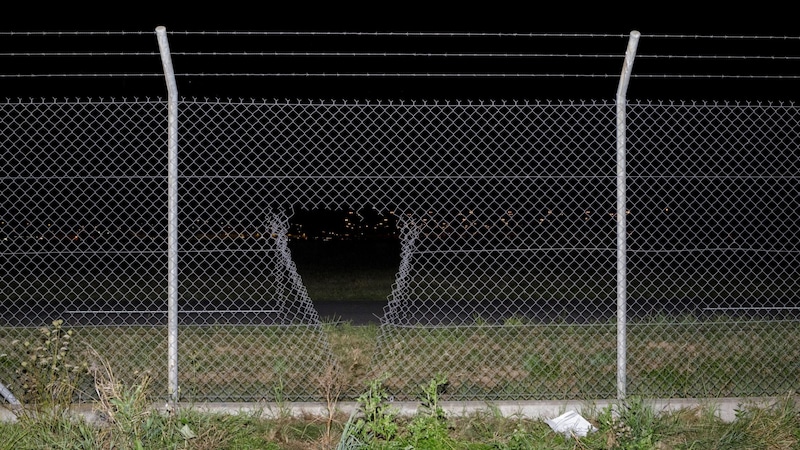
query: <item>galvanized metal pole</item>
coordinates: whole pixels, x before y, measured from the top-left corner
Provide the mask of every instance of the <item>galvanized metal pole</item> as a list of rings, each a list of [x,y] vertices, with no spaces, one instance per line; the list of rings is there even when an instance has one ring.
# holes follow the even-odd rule
[[[172,407],[176,406],[179,396],[178,373],[178,323],[177,319],[178,305],[178,243],[177,220],[178,195],[177,180],[178,171],[177,167],[178,137],[178,98],[177,87],[165,27],[159,26],[156,31],[167,88],[168,96],[168,184],[168,283],[167,290],[168,312],[168,397]]]
[[[626,118],[627,90],[640,35],[639,31],[631,31],[616,97],[617,131],[617,293],[617,398],[621,400],[626,397],[627,323],[627,230],[626,151]]]

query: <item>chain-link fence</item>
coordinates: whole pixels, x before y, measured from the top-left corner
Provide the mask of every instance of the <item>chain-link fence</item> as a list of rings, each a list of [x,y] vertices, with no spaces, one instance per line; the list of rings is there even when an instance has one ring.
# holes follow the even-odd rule
[[[731,104],[643,104],[630,107],[629,199],[631,208],[628,273],[629,277],[629,388],[634,392],[650,395],[681,397],[707,395],[742,396],[795,391],[797,387],[797,354],[793,351],[798,317],[798,205],[798,118],[796,106]]]
[[[502,38],[578,39],[585,47],[609,38],[615,52],[627,40],[623,75],[593,74],[583,80],[620,79],[617,101],[232,101],[177,99],[165,29],[157,29],[164,74],[113,74],[138,79],[167,75],[168,100],[8,100],[0,105],[3,191],[0,200],[0,394],[28,401],[30,365],[62,360],[97,367],[93,354],[107,358],[120,380],[134,382],[149,373],[152,397],[193,401],[286,401],[354,399],[370,381],[379,380],[395,399],[415,399],[420,386],[444,375],[447,380],[443,400],[598,399],[635,394],[651,397],[718,397],[774,395],[796,390],[800,366],[798,349],[799,133],[797,106],[771,102],[629,102],[624,96],[639,36],[517,35]],[[395,73],[336,72],[335,77],[486,78],[554,80],[565,73],[528,73],[527,61],[538,58],[607,60],[617,72],[619,57],[611,54],[468,52],[373,51],[286,52],[281,43],[277,52],[225,52],[225,58],[276,57],[287,63],[265,77],[329,80],[327,72],[309,72],[304,58],[384,58],[387,62],[442,58],[442,73],[412,64]],[[315,303],[321,293],[329,299],[366,298],[385,305],[377,327],[324,322]],[[37,52],[27,49],[0,54],[8,58],[122,56],[148,53]],[[208,72],[192,59],[221,55],[186,49],[187,75],[199,79],[232,75]],[[459,64],[473,58],[502,62],[503,73],[470,71]],[[297,34],[350,45],[360,33]],[[386,285],[380,297],[354,280],[360,271]],[[650,67],[694,56],[662,55],[654,42]],[[90,380],[76,392],[80,402],[96,397]],[[709,61],[764,60],[762,56],[707,57]],[[426,34],[385,33],[380,39],[423,38]],[[260,33],[235,33],[199,37],[252,38]],[[151,39],[151,33],[119,33],[118,38]],[[48,73],[48,80],[83,76]],[[64,345],[63,330],[80,345]],[[778,74],[772,87],[793,77]],[[772,47],[793,42],[769,38]],[[287,38],[266,31],[260,38]],[[11,40],[30,35],[4,33]]]
[[[195,400],[303,400],[323,397],[325,374],[348,365],[335,350],[292,259],[291,240],[303,237],[291,228],[296,211],[369,207],[396,220],[400,241],[400,262],[367,370],[343,388],[346,396],[358,394],[367,379],[381,378],[396,398],[413,398],[419,385],[442,373],[448,377],[448,399],[553,399],[614,397],[617,365],[616,126],[613,102],[434,103],[236,102],[181,101],[180,105],[179,222],[179,350],[180,398]],[[771,395],[798,388],[798,324],[798,108],[792,105],[757,104],[635,103],[628,106],[627,390],[631,394],[664,397]],[[3,131],[2,304],[0,381],[19,392],[16,369],[27,353],[20,343],[35,340],[40,328],[59,318],[108,359],[124,377],[150,370],[154,395],[166,393],[166,107],[155,101],[2,103]]]

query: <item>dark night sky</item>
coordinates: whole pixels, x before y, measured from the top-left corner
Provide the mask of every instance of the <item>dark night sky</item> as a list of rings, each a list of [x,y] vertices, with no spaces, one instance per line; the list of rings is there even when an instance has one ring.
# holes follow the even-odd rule
[[[170,36],[171,51],[315,51],[515,52],[624,53],[627,34],[636,29],[643,34],[638,53],[675,54],[738,54],[800,56],[800,40],[774,41],[726,40],[720,45],[689,39],[668,41],[666,47],[652,47],[647,34],[800,36],[795,13],[760,2],[757,10],[698,11],[673,2],[667,8],[630,9],[626,14],[613,11],[610,4],[588,8],[567,2],[557,7],[533,4],[527,9],[491,1],[491,8],[479,5],[466,10],[468,3],[435,9],[430,2],[421,6],[409,2],[384,4],[379,8],[332,6],[322,8],[302,3],[276,8],[272,3],[259,10],[229,2],[183,10],[140,4],[133,10],[118,6],[102,10],[79,9],[73,4],[45,10],[34,2],[0,18],[0,31],[152,31],[162,24],[169,31],[354,31],[510,33],[596,33],[622,36],[601,49],[595,45],[603,39],[535,41],[499,38],[352,39],[326,38],[235,38]],[[376,79],[262,78],[191,79],[178,77],[179,93],[187,97],[330,100],[375,98],[380,100],[453,99],[614,100],[617,79],[429,79],[383,78]],[[381,72],[460,70],[479,73],[498,70],[496,60],[453,68],[423,59],[408,64],[384,59],[288,59],[258,58],[239,60],[212,57],[201,61],[175,56],[176,71],[224,72],[236,69],[251,72],[280,71]],[[799,80],[694,80],[672,81],[633,78],[628,95],[631,100],[800,100]],[[164,80],[155,77],[146,79],[0,79],[0,101],[5,98],[165,96]],[[0,73],[24,73],[28,70],[44,73],[87,72],[86,66],[100,72],[119,71],[158,73],[162,66],[157,56],[127,58],[124,63],[112,58],[92,58],[91,62],[73,58],[0,58]],[[0,36],[0,43],[20,44],[20,48],[3,47],[1,51],[158,51],[153,34],[135,37],[116,48],[118,40],[95,35],[89,38],[58,37],[32,41],[41,47],[26,47],[29,41]],[[744,63],[691,67],[671,61],[659,62],[637,59],[633,73],[652,72],[751,74],[764,73],[800,75],[798,61]],[[622,58],[609,60],[581,60],[568,66],[543,67],[542,72],[620,73]],[[524,62],[512,61],[508,72],[525,72],[532,69]]]
[[[635,29],[643,34],[638,53],[800,55],[800,41],[769,41],[734,40],[718,41],[672,40],[658,44],[645,36],[658,34],[799,36],[800,31],[792,11],[760,3],[756,10],[729,8],[701,11],[692,4],[669,3],[669,7],[629,7],[623,12],[611,10],[611,4],[590,7],[568,3],[552,5],[492,2],[487,4],[381,3],[381,7],[340,4],[321,6],[303,3],[281,5],[227,2],[190,8],[138,3],[136,8],[118,6],[95,9],[66,4],[59,6],[22,5],[16,12],[0,17],[0,31],[151,31],[161,24],[169,31],[284,31],[542,33],[593,33],[625,36]],[[540,60],[413,59],[369,58],[196,58],[174,57],[180,96],[220,98],[378,99],[383,100],[434,99],[575,99],[614,100],[617,79],[573,78],[560,80],[539,78],[476,79],[428,78],[282,78],[268,77],[184,78],[180,72],[350,72],[460,71],[469,72],[619,73],[622,59]],[[622,39],[408,38],[267,38],[179,37],[170,35],[171,51],[370,51],[540,53],[624,53],[626,41]],[[630,99],[723,100],[794,100],[800,97],[797,80],[692,80],[674,81],[634,78],[629,89]],[[164,82],[158,78],[74,79],[21,80],[5,78],[0,81],[0,97],[79,96],[164,96]],[[160,72],[158,58],[94,58],[85,65],[78,58],[42,59],[1,58],[2,73],[98,71]],[[90,39],[60,37],[41,42],[4,37],[0,41],[20,46],[9,51],[77,51],[158,51],[153,36],[129,37],[122,41],[96,36]],[[800,74],[798,62],[730,63],[724,66],[681,66],[679,62],[637,59],[633,73],[706,73],[722,70],[730,74],[784,73]]]

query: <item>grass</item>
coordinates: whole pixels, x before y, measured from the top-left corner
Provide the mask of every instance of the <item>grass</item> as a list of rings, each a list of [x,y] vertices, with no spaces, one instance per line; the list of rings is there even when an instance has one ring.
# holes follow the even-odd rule
[[[555,432],[540,418],[503,414],[488,401],[485,409],[459,415],[446,412],[441,404],[461,381],[441,371],[410,389],[419,403],[415,415],[400,415],[394,408],[390,374],[372,379],[373,365],[352,349],[361,338],[375,343],[378,327],[354,327],[346,324],[328,325],[325,331],[336,337],[330,350],[341,355],[338,363],[318,368],[315,388],[324,394],[327,410],[325,415],[293,414],[286,403],[294,368],[290,361],[273,358],[272,382],[274,410],[257,409],[236,414],[208,414],[192,407],[161,410],[152,407],[156,402],[152,389],[153,371],[140,365],[133,371],[118,371],[105,353],[116,345],[110,335],[92,336],[66,329],[61,321],[36,330],[22,342],[14,342],[24,350],[25,357],[15,361],[18,365],[17,375],[23,384],[20,396],[24,407],[13,411],[18,420],[0,424],[0,449],[79,448],[159,449],[163,448],[310,449],[536,449],[633,449],[748,448],[788,449],[800,447],[800,416],[794,390],[772,403],[741,403],[732,422],[722,422],[711,405],[658,412],[643,397],[635,396],[600,409],[588,402],[580,412],[597,430],[583,437]],[[78,392],[94,391],[94,421],[72,410]],[[357,409],[349,418],[338,408],[344,391],[358,383]],[[453,334],[415,336],[431,343],[454,338]],[[546,359],[529,360],[530,370],[546,368]],[[223,327],[212,331],[231,338],[231,330]],[[306,337],[307,330],[291,328],[285,331]],[[470,333],[456,338],[468,343],[475,335]],[[525,330],[531,328],[516,325],[502,329]],[[588,338],[595,335],[581,328]]]
[[[614,398],[616,394],[616,329],[614,324],[531,324],[512,321],[500,326],[448,327],[438,328],[420,327],[358,326],[339,321],[315,326],[182,326],[179,336],[179,370],[182,400],[191,401],[316,401],[324,398],[332,386],[319,382],[326,373],[337,380],[336,390],[343,399],[356,399],[367,380],[386,375],[385,385],[396,399],[413,400],[415,387],[443,372],[450,378],[445,400],[541,400]],[[780,328],[771,323],[689,322],[683,324],[658,321],[628,325],[628,392],[653,398],[720,397],[745,397],[781,394],[797,388],[797,370],[800,352],[800,323],[783,323]],[[149,395],[163,396],[166,391],[167,332],[164,327],[74,327],[75,338],[108,358],[119,378],[131,383],[137,373],[150,373]],[[27,354],[21,344],[37,338],[41,331],[34,328],[0,328],[0,378],[13,392],[21,389],[16,372]],[[85,401],[97,399],[91,386],[81,386],[75,393],[76,399]]]
[[[395,275],[396,269],[367,268],[349,276],[342,276],[341,271],[331,270],[322,270],[315,272],[313,277],[304,277],[304,283],[310,298],[320,301],[372,301],[385,302],[391,293],[391,282],[387,283],[387,280],[392,280]]]
[[[582,438],[554,432],[542,418],[527,417],[520,414],[503,414],[489,403],[485,408],[462,415],[452,415],[432,407],[421,408],[412,416],[391,415],[371,416],[373,420],[381,420],[382,430],[393,430],[389,436],[378,434],[367,442],[351,436],[353,422],[366,419],[365,409],[360,409],[351,417],[337,411],[329,427],[327,417],[311,415],[284,416],[266,415],[260,410],[232,414],[206,413],[191,409],[182,409],[171,414],[134,406],[121,418],[124,404],[135,405],[135,386],[127,386],[128,398],[123,393],[119,402],[98,408],[105,413],[105,420],[91,422],[81,416],[62,415],[36,420],[0,423],[0,449],[37,449],[44,448],[77,449],[113,448],[126,449],[284,449],[288,450],[405,449],[486,449],[505,450],[528,449],[796,449],[800,443],[800,412],[792,396],[783,397],[770,404],[741,404],[733,422],[722,422],[710,406],[702,406],[657,412],[643,400],[633,399],[601,409],[588,405],[578,412],[597,428]]]
[[[392,285],[399,265],[400,242],[396,240],[376,241],[339,241],[321,242],[296,240],[290,242],[289,246],[298,271],[302,277],[309,296],[316,301],[347,300],[385,302],[391,292]]]
[[[210,414],[189,410],[182,410],[173,415],[144,411],[137,430],[123,429],[114,421],[92,422],[79,416],[64,416],[58,420],[45,423],[32,421],[26,422],[0,423],[0,434],[3,438],[0,449],[97,449],[104,448],[127,449],[164,449],[168,448],[189,449],[305,449],[334,448],[335,444],[327,438],[324,420],[318,417],[306,417],[266,419],[256,414]]]
[[[798,448],[797,416],[792,397],[769,407],[743,404],[734,423],[722,423],[708,408],[656,413],[634,398],[612,410],[581,411],[600,431],[578,440],[554,434],[543,421],[519,416],[504,417],[490,404],[503,400],[615,398],[616,332],[615,323],[574,324],[564,320],[538,324],[523,316],[513,316],[496,325],[476,315],[473,326],[431,328],[420,326],[357,326],[341,321],[312,325],[266,326],[182,326],[179,331],[180,397],[189,402],[222,401],[270,402],[278,406],[269,419],[256,412],[219,416],[186,409],[168,415],[148,410],[142,405],[165,401],[167,329],[159,326],[75,327],[70,348],[82,357],[71,366],[87,363],[96,376],[69,384],[69,400],[101,405],[104,423],[87,423],[57,403],[15,424],[0,424],[1,448],[334,448],[350,421],[337,407],[339,401],[359,399],[376,379],[386,392],[372,397],[415,401],[421,387],[445,373],[448,381],[435,397],[441,400],[485,399],[487,410],[464,416],[391,417],[383,426],[397,425],[393,438],[372,442],[373,448],[484,448],[488,449],[579,448]],[[796,391],[800,350],[800,325],[795,321],[780,322],[664,316],[628,323],[628,393],[649,398],[776,396]],[[353,252],[331,251],[336,260],[319,253],[297,260],[311,299],[387,299],[395,269]],[[0,328],[0,379],[19,396],[24,383],[17,371],[30,354],[19,345],[42,338],[41,328]],[[292,417],[289,404],[306,400],[324,401],[327,411],[323,416]],[[81,297],[83,287],[60,289],[61,279],[32,283],[26,293],[60,292]],[[211,295],[231,284],[187,279],[186,290]],[[351,277],[323,268],[362,261]],[[102,300],[115,287],[119,280],[109,280],[109,285],[92,291]],[[249,294],[251,284],[243,281],[240,294]],[[103,381],[98,376],[100,368],[112,373]],[[546,289],[549,284],[536,282],[531,289]],[[41,349],[60,349],[41,343]]]

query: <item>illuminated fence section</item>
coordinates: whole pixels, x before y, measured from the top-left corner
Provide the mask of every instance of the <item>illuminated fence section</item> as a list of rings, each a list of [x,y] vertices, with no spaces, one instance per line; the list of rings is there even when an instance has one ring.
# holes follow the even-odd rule
[[[443,400],[478,400],[615,398],[617,350],[617,154],[615,104],[604,102],[369,102],[185,101],[179,103],[178,238],[179,376],[182,401],[317,401],[324,396],[326,376],[342,368],[294,262],[290,240],[302,235],[293,222],[296,215],[310,209],[372,209],[391,219],[384,232],[400,238],[399,264],[366,377],[382,380],[395,399],[415,399],[421,385],[442,374],[449,380]],[[775,395],[797,388],[798,348],[799,114],[794,105],[636,103],[628,105],[627,252],[627,394],[660,397]],[[47,102],[3,103],[0,297],[0,382],[16,391],[16,370],[25,354],[15,342],[34,338],[38,328],[60,319],[110,360],[122,377],[150,371],[154,396],[166,396],[167,338],[167,266],[166,105],[151,101]],[[341,398],[355,399],[369,380],[349,379]],[[349,221],[327,236],[347,237],[356,230]]]
[[[638,104],[629,107],[629,292],[628,378],[631,393],[664,397],[778,395],[797,389],[798,347],[798,320],[800,316],[798,264],[800,209],[800,184],[798,180],[800,136],[800,113],[795,105],[677,104]]]
[[[454,399],[570,398],[578,395],[604,397],[613,391],[615,284],[615,222],[607,215],[615,209],[615,148],[612,104],[562,104],[517,106],[512,116],[519,121],[513,128],[492,119],[480,130],[462,131],[448,130],[439,141],[451,152],[463,154],[456,166],[448,166],[436,155],[431,155],[429,176],[420,184],[428,190],[428,203],[404,213],[401,223],[402,259],[398,277],[385,312],[375,366],[394,395],[413,400],[424,381],[443,374],[449,381],[447,396]],[[463,132],[495,137],[491,139],[463,139]]]
[[[357,210],[367,206],[397,218],[403,238],[403,260],[381,330],[381,341],[371,375],[392,374],[386,385],[399,398],[433,375],[437,367],[461,367],[462,373],[449,373],[456,398],[524,398],[540,390],[545,397],[580,395],[594,381],[603,385],[590,393],[604,396],[613,386],[615,286],[615,221],[607,215],[615,209],[615,155],[614,106],[606,103],[266,103],[184,102],[184,137],[182,217],[187,224],[222,223],[250,237],[260,221],[275,209],[350,208]],[[216,264],[193,269],[192,277],[232,280],[267,276],[270,268],[251,260],[248,252],[225,252],[226,276],[214,273]],[[572,338],[552,342],[552,337],[583,327],[580,346]],[[579,367],[594,370],[584,382],[571,375]],[[552,368],[544,383],[534,373],[544,366]],[[466,351],[461,344],[464,338],[476,342]],[[349,386],[355,396],[361,386]]]
[[[259,223],[239,222],[240,228],[223,226],[215,233],[197,230],[184,236],[181,248],[182,263],[179,314],[182,324],[179,357],[181,397],[193,401],[300,401],[318,399],[322,397],[320,377],[327,370],[335,370],[334,362],[318,316],[297,272],[288,247],[289,218],[279,214],[261,215]],[[199,209],[193,211],[213,221],[220,211],[203,209],[200,204],[233,201],[208,194],[193,204],[191,194],[185,205]]]
[[[0,311],[0,348],[3,355],[0,378],[26,400],[15,374],[26,357],[24,341],[34,346],[41,336],[38,327],[50,326],[54,320],[63,320],[63,328],[76,331],[76,340],[89,345],[114,362],[114,370],[127,382],[135,372],[152,371],[154,391],[160,394],[165,390],[166,316],[163,304],[166,294],[165,193],[164,148],[167,139],[162,102],[136,102],[45,101],[0,104],[2,119],[2,190],[0,226]],[[94,389],[88,385],[79,395],[93,397]],[[85,355],[69,355],[88,363]]]

